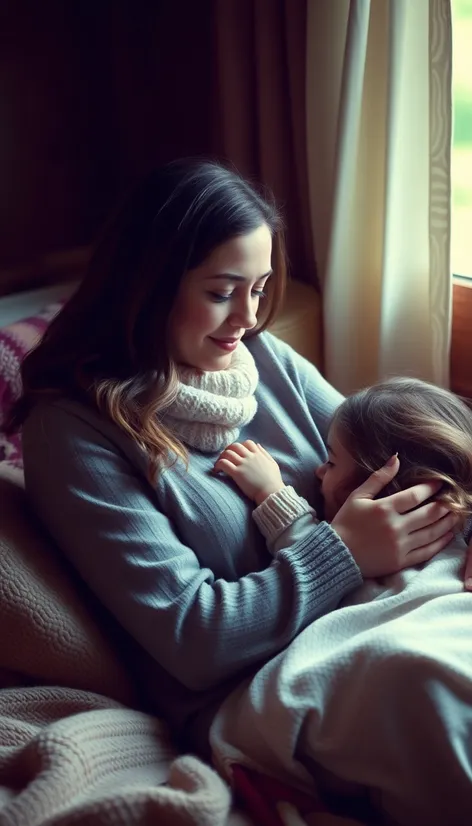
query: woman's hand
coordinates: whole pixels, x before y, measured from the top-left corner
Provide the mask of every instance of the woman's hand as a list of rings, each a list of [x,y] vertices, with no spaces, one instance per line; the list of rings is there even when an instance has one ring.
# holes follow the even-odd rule
[[[262,446],[248,439],[243,443],[234,443],[224,450],[214,465],[214,471],[222,472],[232,478],[241,490],[259,506],[268,496],[284,487],[278,464]]]
[[[457,519],[445,506],[438,502],[422,503],[439,491],[439,482],[422,483],[378,500],[373,499],[396,474],[399,468],[399,460],[395,455],[385,466],[374,473],[349,496],[330,524],[351,552],[365,578],[387,575],[429,560],[452,540]],[[470,567],[472,576],[472,558]]]

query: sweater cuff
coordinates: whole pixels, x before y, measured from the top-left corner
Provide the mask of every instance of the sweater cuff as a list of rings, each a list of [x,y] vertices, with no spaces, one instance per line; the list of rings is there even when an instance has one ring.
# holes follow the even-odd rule
[[[293,546],[281,549],[276,558],[279,564],[287,562],[296,569],[303,597],[313,620],[338,606],[341,598],[363,582],[362,574],[350,552],[338,535],[328,523],[322,521],[310,532]]]
[[[269,495],[253,512],[253,517],[259,529],[269,544],[274,542],[282,532],[288,528],[300,517],[308,513],[314,514],[316,520],[316,513],[306,500],[299,496],[292,486],[285,486],[278,491]]]

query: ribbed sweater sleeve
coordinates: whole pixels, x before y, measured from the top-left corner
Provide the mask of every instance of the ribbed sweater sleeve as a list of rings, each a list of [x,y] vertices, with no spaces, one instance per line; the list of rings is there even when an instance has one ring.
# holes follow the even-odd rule
[[[280,490],[271,494],[253,511],[253,517],[261,532],[272,550],[273,544],[282,533],[292,526],[295,521],[307,514],[312,514],[311,523],[318,524],[316,513],[306,500],[299,496],[292,486],[285,486]]]
[[[192,547],[184,543],[159,503],[154,489],[120,446],[96,421],[51,404],[34,410],[23,433],[27,490],[39,515],[62,550],[100,600],[152,657],[187,688],[205,690],[278,652],[312,621],[334,608],[346,593],[362,582],[353,557],[328,524],[322,523],[281,553],[268,566],[230,581],[215,576],[212,569],[201,565]]]

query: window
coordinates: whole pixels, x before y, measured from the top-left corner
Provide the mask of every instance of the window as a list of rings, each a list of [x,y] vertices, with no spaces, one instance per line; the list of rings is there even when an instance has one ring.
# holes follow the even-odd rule
[[[451,355],[451,388],[456,392],[472,400],[472,362],[470,356],[472,345],[472,72],[469,54],[472,41],[472,0],[451,0],[453,31],[453,92],[454,124],[452,154],[452,216],[451,239],[451,267],[454,274]]]
[[[452,211],[451,264],[454,275],[472,279],[472,69],[470,52],[472,41],[472,0],[452,0],[453,36],[453,96],[454,118],[452,161]]]

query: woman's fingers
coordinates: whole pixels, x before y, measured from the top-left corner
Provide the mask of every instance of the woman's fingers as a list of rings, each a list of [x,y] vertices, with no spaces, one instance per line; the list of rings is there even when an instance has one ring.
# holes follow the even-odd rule
[[[398,456],[394,454],[385,465],[371,474],[366,481],[353,491],[350,498],[357,499],[362,499],[373,500],[381,491],[394,477],[398,472],[400,466]]]
[[[416,508],[438,492],[442,484],[438,481],[432,481],[418,484],[406,489],[393,494],[388,498],[396,513],[405,513]]]
[[[445,547],[452,538],[454,534],[454,529],[457,524],[457,518],[455,514],[449,513],[431,524],[426,523],[425,527],[409,532],[406,544],[406,548],[409,554],[416,549],[427,547],[438,541],[443,541],[442,547]]]
[[[444,517],[451,516],[452,521],[448,528],[449,529],[456,524],[457,518],[449,510],[445,505],[440,502],[434,501],[420,507],[412,511],[402,515],[403,523],[410,534],[411,533],[433,525],[443,519]]]
[[[402,567],[403,568],[411,567],[428,561],[445,547],[447,546],[454,536],[453,532],[450,532],[441,537],[441,538],[422,547],[417,548],[406,555]]]

